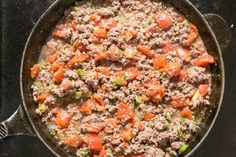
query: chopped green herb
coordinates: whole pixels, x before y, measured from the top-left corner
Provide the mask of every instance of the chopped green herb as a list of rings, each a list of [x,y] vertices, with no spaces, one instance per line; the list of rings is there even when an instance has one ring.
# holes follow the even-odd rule
[[[53,136],[57,135],[56,134],[56,131],[53,129],[49,129],[49,133]]]
[[[178,129],[177,131],[177,135],[181,137],[182,135],[183,137],[183,133],[181,129]]]
[[[90,151],[88,150],[82,150],[81,149],[80,154],[84,156],[89,155]]]
[[[182,118],[180,118],[182,122],[183,120],[183,122],[187,120],[187,118],[181,117]]]
[[[46,111],[46,109],[47,109],[45,104],[39,104],[38,108],[41,113],[42,111],[42,113]]]
[[[84,70],[82,69],[77,69],[76,72],[80,77],[84,76],[85,74]]]
[[[75,99],[80,99],[81,98],[83,93],[80,91],[78,92],[76,92],[75,95]]]
[[[42,68],[48,65],[48,63],[46,62],[41,62],[40,64],[39,62],[39,67]]]
[[[180,155],[184,153],[185,151],[186,153],[186,151],[189,147],[189,145],[183,142],[181,147],[178,152]]]
[[[188,21],[186,19],[184,22],[184,26],[188,28],[189,28],[190,25]]]
[[[125,81],[123,78],[117,77],[116,79],[115,77],[114,83],[119,86],[120,86],[124,85]]]
[[[166,120],[171,121],[172,119],[171,115],[169,113],[165,116]]]
[[[136,96],[135,99],[135,104],[137,104],[138,105],[143,103],[142,98],[140,96]]]

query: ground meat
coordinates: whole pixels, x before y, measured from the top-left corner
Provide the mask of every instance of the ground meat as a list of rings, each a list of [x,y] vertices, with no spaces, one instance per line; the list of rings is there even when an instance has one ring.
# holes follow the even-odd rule
[[[157,0],[106,0],[102,2],[98,0],[89,0],[81,2],[77,2],[66,11],[62,19],[56,25],[42,49],[38,64],[31,68],[31,77],[35,79],[32,85],[32,96],[37,106],[36,113],[42,117],[43,126],[47,127],[60,146],[80,157],[85,156],[102,156],[109,157],[126,156],[167,157],[180,155],[179,150],[183,144],[187,145],[200,129],[200,123],[210,106],[211,90],[211,70],[208,65],[214,63],[214,58],[207,53],[204,43],[194,26],[180,13],[172,6],[166,2]]]

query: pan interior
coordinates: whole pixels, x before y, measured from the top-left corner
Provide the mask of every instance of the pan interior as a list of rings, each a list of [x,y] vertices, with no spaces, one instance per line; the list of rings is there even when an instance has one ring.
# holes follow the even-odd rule
[[[30,68],[38,61],[39,53],[41,48],[44,44],[48,36],[52,29],[56,24],[62,16],[65,10],[72,4],[74,0],[63,0],[61,1],[56,1],[45,13],[40,19],[37,23],[32,32],[27,43],[24,51],[24,55],[22,60],[21,79],[21,84],[23,103],[25,109],[29,119],[35,131],[38,136],[48,147],[55,155],[60,156],[70,156],[69,152],[65,152],[65,149],[64,149],[58,145],[48,132],[47,128],[43,127],[44,126],[41,121],[41,117],[35,114],[36,105],[32,98],[32,94],[31,87],[33,81],[30,77]],[[212,72],[212,85],[211,106],[207,112],[207,114],[201,127],[201,131],[195,135],[191,143],[191,147],[194,149],[201,143],[212,126],[218,113],[220,107],[224,86],[224,74],[223,63],[219,46],[209,27],[205,22],[201,16],[189,2],[184,0],[175,0],[173,1],[169,0],[166,2],[172,3],[181,13],[185,15],[188,20],[198,27],[202,38],[207,48],[208,52],[213,52],[211,53],[216,59],[216,65],[210,67]]]

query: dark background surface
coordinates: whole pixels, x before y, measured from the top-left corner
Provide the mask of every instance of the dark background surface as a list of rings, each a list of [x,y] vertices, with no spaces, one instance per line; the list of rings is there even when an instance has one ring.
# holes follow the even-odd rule
[[[13,113],[21,102],[19,82],[20,64],[23,49],[28,36],[32,28],[40,16],[54,0],[1,0],[2,13],[1,24],[1,49],[1,93],[0,116],[0,121],[4,120]],[[231,29],[232,39],[230,44],[224,52],[223,57],[225,62],[226,74],[226,88],[222,107],[220,113],[214,126],[207,138],[194,154],[190,157],[236,157],[236,76],[236,16],[236,0],[191,0],[196,7],[203,13],[217,13],[225,19]],[[0,141],[0,157],[52,157],[53,155],[36,137],[22,136],[10,137]]]

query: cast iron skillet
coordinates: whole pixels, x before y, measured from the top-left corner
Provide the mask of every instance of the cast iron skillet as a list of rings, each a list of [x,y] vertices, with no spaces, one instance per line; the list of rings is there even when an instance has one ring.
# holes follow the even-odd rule
[[[56,24],[58,20],[62,17],[63,13],[75,0],[57,0],[52,4],[40,18],[33,29],[26,43],[22,58],[21,67],[20,79],[22,103],[14,114],[9,118],[1,123],[0,124],[0,140],[8,136],[25,134],[28,135],[36,136],[57,156],[72,156],[71,152],[67,152],[60,146],[56,142],[49,134],[46,127],[42,124],[41,119],[35,112],[36,106],[32,98],[31,86],[34,80],[30,78],[30,69],[37,61],[39,56],[39,52],[42,46],[45,42],[52,29]],[[230,40],[230,32],[224,20],[220,16],[213,14],[202,15],[188,0],[166,0],[173,5],[182,13],[194,24],[198,27],[201,35],[209,52],[216,58],[216,65],[212,65],[211,68],[213,77],[212,84],[213,92],[211,98],[211,102],[212,106],[207,113],[205,120],[201,127],[201,131],[193,137],[193,139],[190,143],[192,150],[185,154],[188,156],[192,154],[207,136],[214,123],[219,112],[223,96],[225,79],[224,76],[224,66],[222,56],[222,49],[226,48]],[[214,30],[213,34],[212,28]]]

